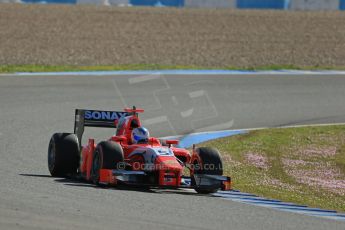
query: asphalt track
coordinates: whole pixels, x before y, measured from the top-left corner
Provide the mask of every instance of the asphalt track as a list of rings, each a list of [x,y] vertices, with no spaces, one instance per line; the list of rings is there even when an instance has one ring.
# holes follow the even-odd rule
[[[52,132],[73,131],[74,108],[105,109],[122,108],[126,105],[136,105],[148,111],[141,116],[153,135],[166,136],[199,131],[264,127],[270,127],[319,123],[336,123],[345,122],[345,77],[336,75],[266,76],[237,75],[227,76],[170,76],[148,75],[139,76],[0,76],[0,176],[0,229],[191,229],[314,229],[345,229],[344,222],[278,211],[208,196],[200,196],[188,191],[180,191],[121,189],[102,189],[86,184],[59,178],[51,178],[47,169],[46,156],[48,142]],[[111,129],[99,130],[87,130],[86,136],[94,135],[99,139],[112,133]]]

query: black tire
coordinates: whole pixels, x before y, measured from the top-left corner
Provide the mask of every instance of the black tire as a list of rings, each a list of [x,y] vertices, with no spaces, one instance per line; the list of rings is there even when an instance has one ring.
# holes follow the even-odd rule
[[[206,147],[201,147],[196,149],[196,153],[197,153],[202,162],[199,162],[195,160],[193,163],[194,169],[194,173],[197,174],[221,175],[223,175],[223,164],[218,150],[214,148]],[[195,188],[195,191],[202,194],[207,194],[216,192],[218,189],[199,188]],[[196,185],[195,184],[194,178],[192,178],[192,184]]]
[[[49,143],[48,150],[48,166],[50,173],[53,177],[65,177],[74,174],[76,174],[80,163],[80,152],[78,139],[75,134],[67,133],[55,133],[51,138]]]
[[[124,162],[124,157],[123,150],[120,144],[117,143],[112,141],[103,141],[98,144],[94,152],[93,157],[93,161],[91,171],[91,175],[93,183],[99,185],[99,170],[102,169],[118,169],[119,164],[117,163]]]

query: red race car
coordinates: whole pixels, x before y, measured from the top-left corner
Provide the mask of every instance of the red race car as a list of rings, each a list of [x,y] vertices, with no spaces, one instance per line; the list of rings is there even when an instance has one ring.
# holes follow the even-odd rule
[[[222,161],[219,153],[215,148],[198,147],[193,146],[191,153],[185,149],[174,147],[178,144],[178,140],[168,140],[162,141],[149,135],[149,131],[141,125],[138,114],[145,111],[134,107],[120,112],[115,111],[75,110],[75,122],[74,133],[56,133],[51,137],[48,149],[48,165],[51,175],[55,177],[73,177],[82,179],[100,186],[113,186],[121,184],[166,188],[193,188],[199,193],[212,193],[218,190],[231,190],[231,177],[223,176]],[[87,145],[81,146],[82,136],[86,126],[96,127],[116,128],[116,135],[112,136],[107,140],[96,144],[94,139],[89,139]]]

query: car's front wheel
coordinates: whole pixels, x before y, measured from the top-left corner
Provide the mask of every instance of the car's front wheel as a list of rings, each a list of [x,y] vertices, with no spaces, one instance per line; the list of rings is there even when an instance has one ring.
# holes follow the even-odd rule
[[[123,149],[122,149],[121,145],[115,142],[111,141],[103,141],[98,144],[94,152],[93,157],[93,161],[91,171],[91,175],[93,183],[99,185],[100,175],[100,170],[103,169],[118,169],[119,163],[124,161]]]
[[[196,149],[196,153],[197,157],[194,158],[192,162],[193,169],[193,174],[200,174],[219,175],[223,175],[223,164],[218,150],[214,148],[205,147],[201,147]],[[216,192],[219,189],[209,188],[195,188],[196,192],[203,194],[207,194]],[[195,180],[192,176],[192,184],[195,185]]]

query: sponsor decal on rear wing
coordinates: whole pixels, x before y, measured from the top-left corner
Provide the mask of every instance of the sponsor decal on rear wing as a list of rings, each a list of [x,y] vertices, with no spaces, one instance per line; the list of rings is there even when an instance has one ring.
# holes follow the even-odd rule
[[[80,146],[81,142],[82,136],[84,132],[84,127],[95,127],[112,128],[116,128],[116,124],[118,120],[124,117],[131,115],[131,113],[129,112],[110,111],[90,110],[80,109],[76,109],[75,112],[75,117],[74,132],[77,136],[79,141]]]

